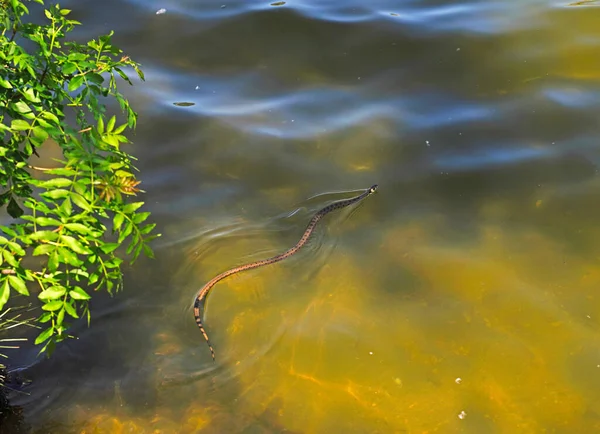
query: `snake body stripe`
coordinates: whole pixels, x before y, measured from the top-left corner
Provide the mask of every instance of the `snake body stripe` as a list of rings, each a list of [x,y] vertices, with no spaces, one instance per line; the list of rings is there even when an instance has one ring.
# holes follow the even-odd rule
[[[204,327],[202,321],[205,302],[210,291],[218,282],[227,277],[240,272],[279,262],[293,255],[307,242],[315,227],[321,218],[332,211],[343,208],[358,202],[375,192],[378,186],[374,185],[360,195],[353,198],[338,201],[331,204],[318,211],[311,219],[304,233],[296,245],[283,253],[273,257],[239,266],[224,272],[216,276],[204,285],[197,294],[193,308],[196,323],[200,330],[209,347],[214,362],[215,360],[215,353]]]

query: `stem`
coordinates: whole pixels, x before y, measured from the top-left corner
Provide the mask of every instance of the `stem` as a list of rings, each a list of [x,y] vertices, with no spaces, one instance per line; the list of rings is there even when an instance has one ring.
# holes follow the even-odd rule
[[[28,168],[35,170],[42,171],[46,171],[54,169],[52,168],[48,168],[36,166],[28,165]]]

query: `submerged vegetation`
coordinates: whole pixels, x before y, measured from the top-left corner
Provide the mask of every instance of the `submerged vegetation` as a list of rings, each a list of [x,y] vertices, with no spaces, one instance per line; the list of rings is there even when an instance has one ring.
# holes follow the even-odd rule
[[[14,221],[0,226],[0,319],[17,295],[28,297],[33,293],[42,304],[42,315],[36,320],[42,328],[34,343],[42,346],[40,352],[50,353],[58,342],[66,338],[70,322],[83,317],[90,321],[89,301],[94,291],[107,291],[112,294],[122,288],[122,265],[127,255],[132,263],[143,253],[150,257],[154,256],[148,243],[157,236],[154,232],[155,224],[145,222],[151,213],[139,211],[144,202],[127,200],[140,192],[133,156],[122,150],[122,145],[130,142],[124,133],[136,127],[137,115],[117,88],[119,80],[132,84],[126,70],[135,71],[142,81],[144,77],[139,65],[111,43],[112,32],[83,44],[67,40],[67,36],[80,23],[69,18],[70,11],[57,4],[45,8],[43,0],[0,0],[0,205]],[[58,149],[62,157],[48,162],[40,157],[40,150]],[[109,114],[105,104],[118,103],[124,118]]]

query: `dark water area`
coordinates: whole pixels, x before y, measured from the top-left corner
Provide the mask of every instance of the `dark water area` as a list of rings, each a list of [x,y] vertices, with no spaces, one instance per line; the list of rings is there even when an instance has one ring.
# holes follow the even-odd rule
[[[143,260],[126,270],[125,290],[113,298],[99,294],[92,302],[92,325],[76,324],[72,332],[79,338],[64,343],[51,359],[36,358],[37,349],[25,347],[12,358],[31,383],[9,397],[21,410],[30,433],[586,433],[600,432],[600,176],[600,10],[598,2],[520,1],[290,1],[278,6],[256,0],[81,1],[62,1],[84,25],[75,33],[82,41],[115,30],[114,42],[142,66],[147,80],[121,89],[139,113],[138,127],[129,150],[139,158],[144,199],[163,235],[155,244],[156,260]],[[204,318],[218,357],[215,364],[193,319],[192,304],[197,289],[223,270],[280,253],[296,243],[314,212],[335,200],[352,197],[376,182],[380,190],[359,205],[326,216],[305,249],[281,263],[231,277],[213,288]]]

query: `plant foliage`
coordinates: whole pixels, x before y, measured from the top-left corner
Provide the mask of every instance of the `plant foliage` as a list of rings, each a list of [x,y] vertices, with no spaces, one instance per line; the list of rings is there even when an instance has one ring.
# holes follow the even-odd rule
[[[128,255],[133,263],[142,252],[149,257],[154,256],[148,242],[157,236],[154,232],[155,224],[146,223],[150,213],[139,211],[144,202],[127,200],[139,192],[132,156],[120,148],[129,141],[125,135],[126,130],[135,128],[137,115],[117,88],[118,77],[132,85],[126,71],[133,69],[143,81],[144,77],[138,65],[111,43],[111,33],[83,44],[68,41],[66,35],[81,23],[68,18],[70,11],[57,5],[45,7],[42,0],[0,0],[0,204],[15,221],[8,226],[0,226],[0,313],[14,293],[29,296],[32,291],[42,303],[41,332],[34,343],[43,345],[41,352],[52,350],[56,343],[66,338],[69,321],[85,316],[90,320],[89,302],[92,291],[105,290],[111,294],[122,287],[122,256]],[[61,148],[63,157],[53,163],[51,168],[36,166],[37,149],[53,143]],[[124,116],[123,124],[119,123],[116,116],[108,117],[103,100],[117,100]],[[28,23],[29,7],[44,10],[44,24]]]

